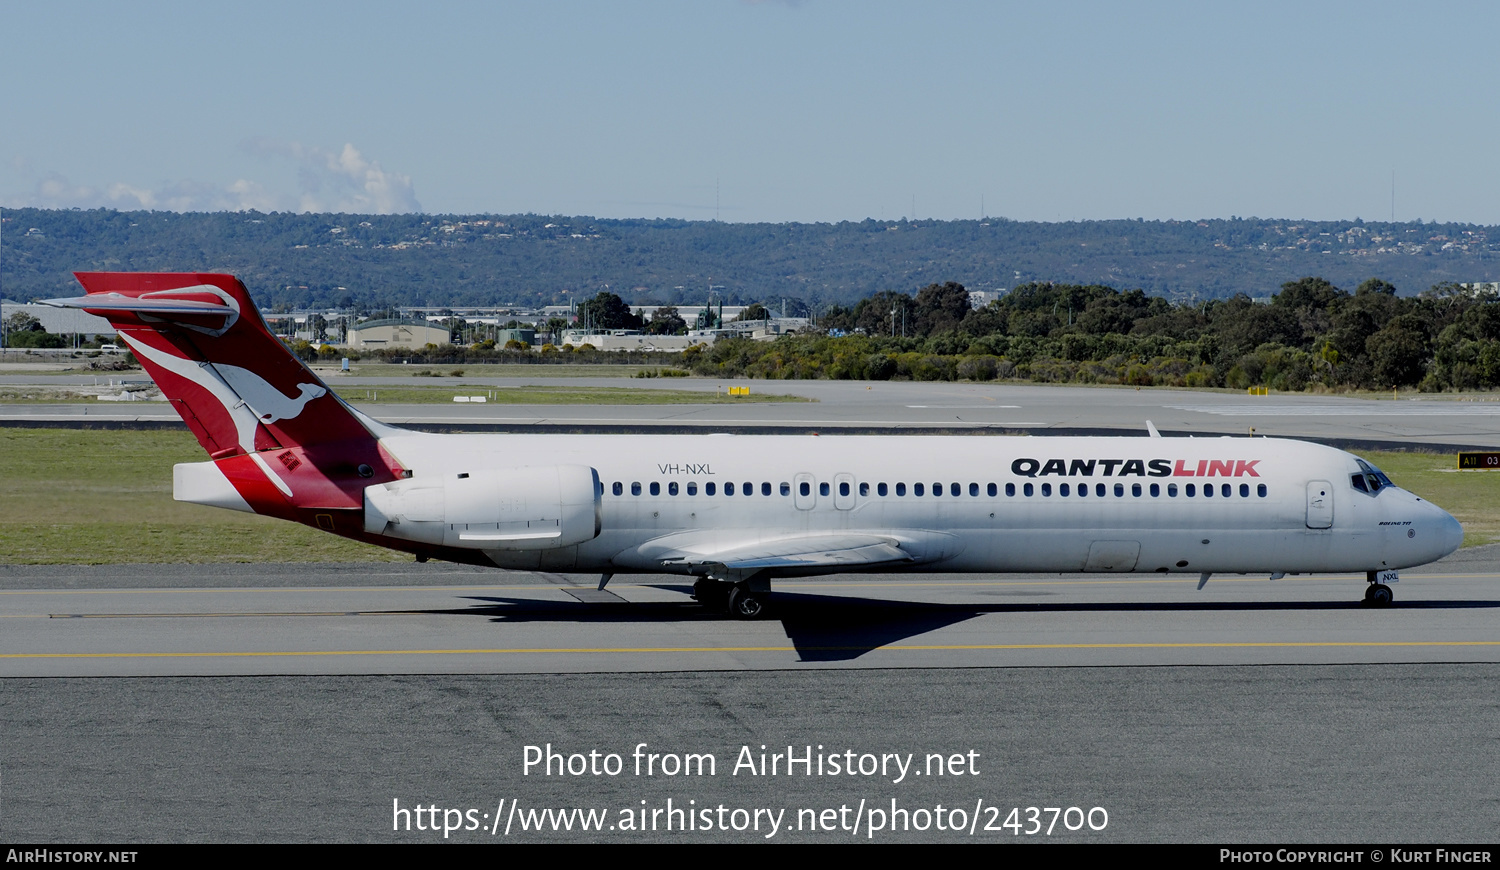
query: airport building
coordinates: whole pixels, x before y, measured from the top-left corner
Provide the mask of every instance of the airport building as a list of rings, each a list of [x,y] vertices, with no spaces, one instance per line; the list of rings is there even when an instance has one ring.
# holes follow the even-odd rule
[[[369,321],[352,326],[348,332],[348,347],[355,349],[370,349],[397,348],[414,349],[423,347],[428,344],[443,345],[451,343],[451,332],[445,327],[432,325],[426,321],[405,319],[383,319]]]

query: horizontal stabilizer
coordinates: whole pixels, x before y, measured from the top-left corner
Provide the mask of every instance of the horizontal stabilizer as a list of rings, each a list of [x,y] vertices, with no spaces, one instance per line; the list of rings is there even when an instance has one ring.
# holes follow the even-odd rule
[[[212,314],[231,315],[237,313],[234,308],[220,301],[212,301],[174,298],[151,298],[133,297],[115,293],[45,300],[40,300],[39,304],[62,308],[90,309],[100,311],[123,311],[155,315],[178,314]],[[209,288],[191,287],[178,292],[201,292]]]

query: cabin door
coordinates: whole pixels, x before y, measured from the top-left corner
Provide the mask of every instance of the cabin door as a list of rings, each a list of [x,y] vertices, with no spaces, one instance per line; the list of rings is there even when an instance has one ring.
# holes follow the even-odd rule
[[[1307,508],[1306,527],[1313,529],[1326,529],[1332,527],[1334,516],[1333,486],[1327,481],[1315,480],[1307,483]]]

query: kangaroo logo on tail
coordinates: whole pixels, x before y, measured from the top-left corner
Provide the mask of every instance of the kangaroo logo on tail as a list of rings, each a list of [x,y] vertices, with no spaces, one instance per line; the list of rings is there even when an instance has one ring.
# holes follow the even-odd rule
[[[293,419],[298,417],[307,403],[326,394],[327,390],[322,386],[311,383],[301,383],[297,385],[300,395],[296,398],[288,398],[275,387],[252,371],[241,367],[227,364],[215,364],[215,368],[228,384],[252,409],[261,422],[269,424],[284,419]]]

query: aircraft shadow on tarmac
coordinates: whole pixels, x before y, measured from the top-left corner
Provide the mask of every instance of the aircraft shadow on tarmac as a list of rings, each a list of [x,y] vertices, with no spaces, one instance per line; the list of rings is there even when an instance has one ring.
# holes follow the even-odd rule
[[[1344,611],[1365,608],[1360,601],[1166,602],[1126,603],[1083,602],[946,604],[787,592],[776,592],[770,621],[779,621],[803,662],[850,661],[881,647],[985,615],[1055,613]],[[655,623],[729,621],[730,617],[690,601],[651,603],[591,603],[494,596],[468,596],[476,604],[470,608],[420,611],[428,613],[487,617],[495,622]],[[1500,608],[1500,601],[1488,600],[1399,601],[1392,610],[1439,610]],[[689,593],[687,586],[664,585],[655,587]]]

